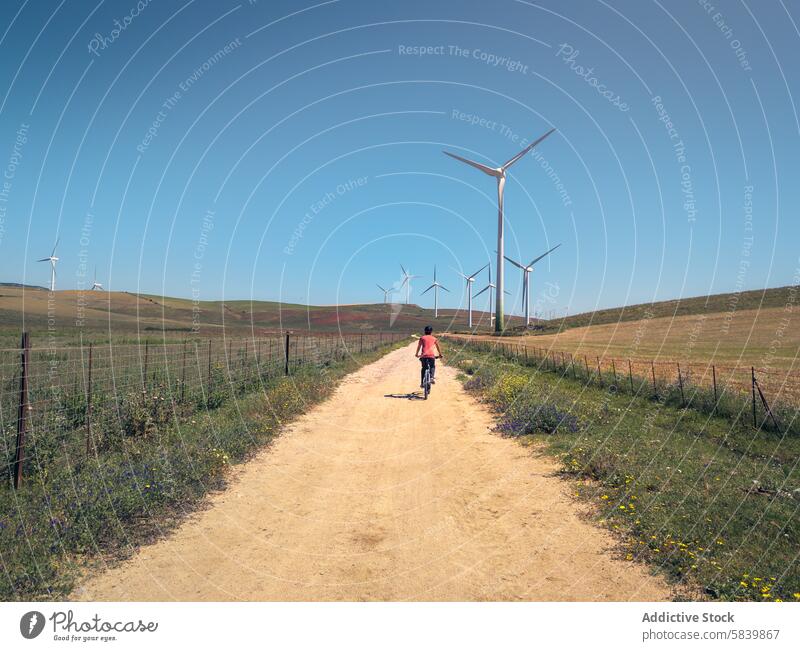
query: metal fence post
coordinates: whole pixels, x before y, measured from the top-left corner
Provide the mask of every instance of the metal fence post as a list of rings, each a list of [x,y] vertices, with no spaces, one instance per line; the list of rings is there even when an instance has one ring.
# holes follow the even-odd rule
[[[91,450],[91,426],[92,404],[92,377],[93,355],[93,344],[90,342],[88,352],[88,368],[87,377],[86,400],[86,421],[85,425],[86,429],[86,454],[88,455]]]
[[[23,475],[25,436],[27,430],[28,418],[30,407],[28,397],[28,375],[29,353],[29,336],[27,332],[22,333],[21,350],[21,373],[17,428],[17,441],[14,464],[14,488],[17,489],[21,486]]]

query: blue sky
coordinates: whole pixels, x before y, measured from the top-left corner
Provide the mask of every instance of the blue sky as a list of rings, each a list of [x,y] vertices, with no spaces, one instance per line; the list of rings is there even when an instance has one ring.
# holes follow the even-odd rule
[[[506,191],[506,252],[527,261],[560,242],[563,246],[534,272],[533,299],[541,309],[575,312],[629,303],[792,284],[800,267],[797,172],[800,131],[795,101],[800,10],[784,2],[519,1],[479,2],[200,2],[6,2],[0,25],[0,219],[0,280],[46,285],[48,268],[39,262],[60,235],[58,288],[76,288],[97,264],[99,279],[112,289],[211,299],[251,298],[318,304],[372,302],[382,299],[375,285],[400,282],[400,263],[417,275],[411,300],[429,306],[433,296],[419,297],[437,263],[445,307],[463,303],[463,286],[451,266],[471,273],[494,257],[496,232],[495,181],[441,154],[443,148],[483,162],[500,163],[553,126],[558,131],[512,169]],[[512,311],[519,311],[520,275],[506,266]]]

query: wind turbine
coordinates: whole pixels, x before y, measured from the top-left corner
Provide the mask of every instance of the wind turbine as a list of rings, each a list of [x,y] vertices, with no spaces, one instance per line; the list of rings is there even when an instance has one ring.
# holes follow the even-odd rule
[[[497,289],[497,286],[492,282],[491,277],[491,265],[486,265],[489,267],[488,272],[489,277],[489,281],[486,287],[485,287],[471,298],[476,298],[483,293],[489,289],[489,310],[491,314],[492,295],[492,291]],[[505,294],[509,294],[511,292],[505,291]],[[490,322],[492,318],[496,318],[494,317],[490,317]]]
[[[96,290],[103,290],[103,286],[102,284],[97,282],[96,277],[96,267],[95,265],[94,274],[94,278],[92,288],[91,286],[91,291]]]
[[[456,270],[456,272],[466,280],[466,288],[468,303],[468,327],[472,329],[472,293],[471,286],[478,274],[489,265],[488,264],[472,274],[468,276]]]
[[[51,272],[50,291],[53,292],[55,291],[56,263],[59,259],[55,254],[59,240],[58,237],[52,251],[51,256],[37,260],[40,262],[50,262],[51,266]]]
[[[543,254],[533,260],[526,266],[504,255],[506,260],[510,262],[523,271],[523,307],[525,314],[525,324],[527,328],[530,323],[530,274],[533,270],[533,265],[548,255],[557,248],[561,246],[560,243]]]
[[[385,304],[388,303],[388,297],[392,290],[388,290],[384,288],[378,284],[375,285],[384,293],[384,299],[383,303]]]
[[[412,275],[408,273],[405,269],[401,263],[400,265],[403,272],[403,279],[401,285],[401,290],[404,284],[406,288],[406,299],[405,303],[408,304],[410,300],[410,280],[415,278],[419,278],[419,275]]]
[[[423,295],[432,289],[434,290],[434,309],[435,311],[434,318],[438,318],[438,292],[439,288],[443,289],[449,293],[449,290],[438,282],[436,272],[436,266],[434,266],[434,274],[433,278],[434,280],[433,284],[426,289],[422,294]]]
[[[506,171],[555,130],[551,129],[498,168],[493,168],[445,151],[443,153],[455,159],[472,166],[497,179],[498,207],[497,265],[498,266],[497,279],[496,311],[495,330],[501,333],[504,329],[504,307],[503,303],[504,289],[503,259],[504,255],[504,231],[503,208],[504,188],[506,177]]]

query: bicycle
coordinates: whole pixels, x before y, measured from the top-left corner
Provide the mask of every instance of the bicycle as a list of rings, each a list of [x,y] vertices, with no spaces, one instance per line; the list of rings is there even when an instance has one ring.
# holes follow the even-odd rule
[[[424,372],[423,381],[423,390],[424,400],[427,400],[429,395],[431,391],[432,384],[431,371],[431,367],[426,367]],[[437,356],[433,359],[441,359],[441,356]]]

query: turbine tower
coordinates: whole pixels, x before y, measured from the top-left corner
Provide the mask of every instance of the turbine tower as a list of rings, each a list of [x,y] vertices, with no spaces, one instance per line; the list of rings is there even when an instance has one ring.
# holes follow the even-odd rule
[[[384,288],[378,284],[375,285],[384,293],[384,298],[383,302],[384,304],[388,303],[388,297],[392,290],[388,290]]]
[[[94,274],[94,278],[92,288],[91,286],[91,291],[96,290],[103,290],[103,286],[102,284],[97,282],[96,277],[96,267],[95,265]]]
[[[505,259],[523,271],[523,307],[525,315],[525,324],[527,328],[530,324],[530,274],[534,269],[533,265],[548,255],[557,248],[561,246],[560,243],[543,254],[533,260],[526,266],[506,256]]]
[[[51,256],[37,260],[40,262],[50,262],[51,266],[51,272],[50,291],[53,292],[55,291],[56,263],[59,259],[55,254],[59,239],[57,239],[52,251]]]
[[[445,151],[443,153],[455,159],[472,166],[497,179],[498,207],[497,265],[497,285],[495,331],[500,332],[504,331],[504,308],[503,304],[504,290],[503,262],[504,254],[504,231],[503,208],[504,188],[507,170],[523,157],[538,144],[556,130],[551,129],[498,168],[493,168]]]
[[[427,288],[422,294],[423,295],[432,289],[434,290],[434,309],[435,311],[434,318],[438,318],[438,292],[439,288],[443,289],[449,293],[449,290],[438,282],[436,272],[436,266],[434,266],[434,273],[433,277],[434,281],[432,285]]]
[[[466,288],[468,303],[468,327],[472,329],[472,291],[471,286],[478,274],[489,265],[488,264],[472,274],[468,276],[456,270],[456,271],[466,282]]]
[[[405,303],[408,304],[410,300],[410,280],[415,278],[419,278],[419,275],[412,275],[408,273],[405,269],[402,264],[400,264],[403,274],[403,278],[400,289],[405,285],[406,289],[406,299]]]

